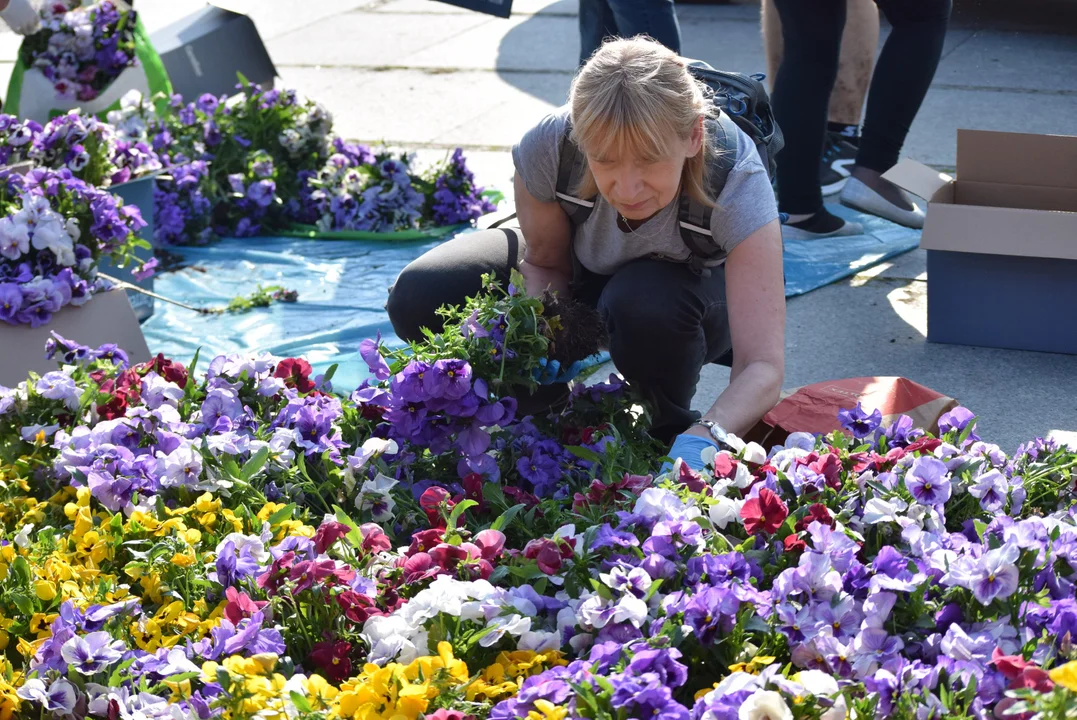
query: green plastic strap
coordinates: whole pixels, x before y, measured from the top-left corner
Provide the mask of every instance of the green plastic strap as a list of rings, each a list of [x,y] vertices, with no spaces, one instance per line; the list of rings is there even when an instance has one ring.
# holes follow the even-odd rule
[[[18,116],[19,114],[21,93],[25,68],[21,58],[22,54],[22,49],[20,44],[19,56],[12,71],[8,86],[7,95],[4,105],[3,111],[8,114]]]
[[[291,224],[284,229],[272,232],[277,236],[290,237],[313,240],[338,240],[353,241],[357,240],[376,241],[401,241],[437,239],[466,228],[469,224],[462,224],[424,229],[393,232],[345,231],[320,231],[316,226],[300,224]]]
[[[173,90],[168,74],[159,55],[153,46],[148,34],[144,27],[140,15],[136,15],[136,24],[134,34],[134,38],[137,56],[141,62],[146,76],[151,99],[156,98],[154,101],[157,112],[162,115],[168,112],[169,100]],[[163,94],[159,99],[155,97],[159,94]]]

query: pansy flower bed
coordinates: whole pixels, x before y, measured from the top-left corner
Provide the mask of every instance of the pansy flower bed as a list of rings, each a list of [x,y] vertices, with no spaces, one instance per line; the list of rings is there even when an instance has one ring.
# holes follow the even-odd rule
[[[185,366],[161,356],[134,367],[118,347],[86,348],[57,337],[48,349],[60,368],[0,394],[0,717],[113,718],[534,718],[763,719],[1073,717],[1077,704],[1075,454],[1049,441],[1033,440],[1009,456],[977,435],[974,416],[959,407],[926,432],[903,418],[888,426],[858,407],[844,413],[845,432],[822,437],[793,434],[782,447],[716,452],[700,474],[677,462],[661,473],[664,449],[647,436],[647,410],[620,380],[576,387],[548,411],[528,415],[532,372],[561,331],[540,300],[491,288],[462,309],[447,312],[447,330],[405,350],[388,352],[372,339],[362,349],[374,379],[343,398],[301,358],[221,357]]]

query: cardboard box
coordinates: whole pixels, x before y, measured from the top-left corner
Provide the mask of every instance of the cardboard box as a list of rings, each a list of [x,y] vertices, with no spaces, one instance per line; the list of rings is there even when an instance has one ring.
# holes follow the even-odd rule
[[[277,72],[252,20],[245,15],[210,5],[153,33],[151,39],[169,75],[174,91],[190,102],[206,92],[216,96],[234,94],[238,80],[237,73],[242,73],[251,83],[271,88]]]
[[[906,159],[882,176],[901,187],[929,200],[921,247],[927,250],[928,286],[928,340],[934,342],[1077,354],[1077,274],[1077,137],[966,130],[957,131],[957,179]]]
[[[121,198],[125,205],[133,205],[139,208],[146,226],[139,231],[138,236],[152,245],[154,228],[153,209],[153,195],[156,173],[132,181],[111,187],[110,191]],[[99,262],[99,271],[149,291],[153,291],[154,281],[152,276],[143,280],[136,279],[133,274],[134,264],[129,264],[123,268],[114,267],[107,257]],[[127,290],[128,299],[139,322],[143,322],[154,313],[154,298],[132,290]],[[138,248],[134,254],[144,263],[154,256],[153,249]]]
[[[92,300],[82,307],[66,307],[54,315],[51,322],[42,327],[14,326],[0,323],[0,385],[12,387],[27,379],[28,372],[33,371],[41,374],[58,368],[57,360],[45,360],[45,343],[54,331],[66,338],[94,348],[106,343],[114,343],[126,351],[132,364],[148,361],[151,357],[137,319],[124,291],[114,290],[95,295]]]

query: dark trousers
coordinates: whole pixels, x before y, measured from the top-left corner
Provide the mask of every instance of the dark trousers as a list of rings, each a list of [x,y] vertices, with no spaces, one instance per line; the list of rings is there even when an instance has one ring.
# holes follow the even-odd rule
[[[686,265],[641,258],[622,267],[612,276],[600,276],[581,269],[574,279],[574,298],[600,310],[610,336],[609,352],[619,371],[646,395],[655,414],[652,435],[667,441],[690,425],[700,415],[690,409],[702,366],[710,362],[731,366],[732,356],[727,313],[724,268],[718,267],[706,278],[695,275]],[[492,271],[503,282],[524,257],[525,244],[517,229],[495,229],[463,234],[437,247],[406,266],[389,292],[387,310],[397,336],[405,340],[420,340],[422,326],[440,332],[441,321],[434,311],[443,304],[458,305],[481,290],[481,275]]]
[[[678,54],[681,50],[681,37],[673,0],[579,0],[579,26],[581,42],[580,65],[584,63],[601,45],[606,38],[613,37],[627,38],[640,34],[648,35]]]
[[[824,146],[830,93],[836,80],[842,35],[846,16],[846,0],[774,0],[781,20],[784,46],[783,60],[775,79],[773,102],[775,116],[787,143],[776,159],[780,210],[792,214],[815,213],[823,205],[818,169]],[[857,165],[883,173],[896,163],[906,137],[932,81],[940,59],[953,0],[875,0],[892,27],[872,76],[857,161]]]

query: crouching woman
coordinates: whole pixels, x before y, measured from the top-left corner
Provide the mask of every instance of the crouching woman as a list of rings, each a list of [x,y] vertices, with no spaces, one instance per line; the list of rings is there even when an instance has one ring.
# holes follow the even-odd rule
[[[462,235],[433,249],[405,268],[391,290],[387,308],[397,334],[405,340],[421,338],[420,328],[441,329],[435,310],[443,304],[458,304],[480,290],[482,273],[493,272],[504,281],[513,267],[523,272],[528,293],[537,294],[548,288],[596,308],[607,326],[611,358],[620,372],[649,398],[654,415],[653,435],[672,443],[671,454],[698,468],[704,448],[726,445],[728,434],[743,435],[776,403],[783,378],[785,311],[781,237],[776,204],[769,177],[750,138],[716,108],[681,58],[652,40],[637,38],[608,42],[582,67],[572,85],[569,104],[541,120],[513,149],[515,168],[514,188],[519,228],[501,228]],[[691,407],[703,365],[716,362],[731,368],[729,383],[702,416]],[[711,245],[705,261],[690,248],[682,233],[687,206],[709,208],[709,227],[695,227]],[[551,380],[561,383],[571,378],[570,371]],[[716,163],[725,163],[722,173],[713,173]]]

